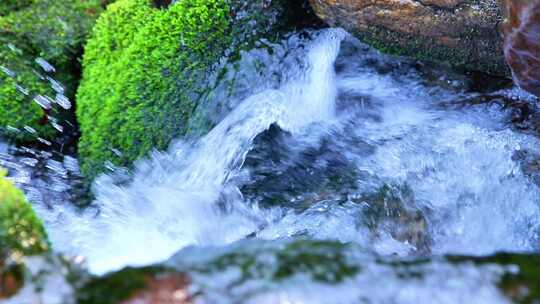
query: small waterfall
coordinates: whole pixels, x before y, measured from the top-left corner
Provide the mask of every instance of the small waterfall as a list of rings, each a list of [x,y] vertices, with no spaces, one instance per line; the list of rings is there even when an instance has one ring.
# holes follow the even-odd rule
[[[11,154],[12,148],[0,143],[0,164],[11,169],[11,176],[26,192],[45,222],[55,251],[86,257],[91,272],[99,274],[129,265],[138,266],[168,260],[164,264],[188,275],[201,303],[261,303],[281,301],[316,303],[357,303],[359,298],[370,302],[413,303],[509,303],[498,287],[499,278],[516,267],[447,260],[441,256],[451,254],[489,256],[498,252],[538,252],[540,245],[540,146],[536,100],[515,89],[487,93],[471,92],[468,78],[405,59],[381,55],[337,28],[295,34],[277,44],[267,44],[243,54],[217,83],[201,106],[216,127],[197,140],[178,140],[166,151],[157,151],[136,163],[131,174],[119,169],[94,181],[95,202],[84,210],[72,208],[66,181],[78,171],[75,159],[67,158],[60,162],[43,155],[46,167],[56,173],[37,178],[39,160]],[[345,280],[330,283],[320,280],[319,274],[340,276],[344,270]],[[28,189],[55,194],[42,199]]]
[[[274,123],[291,132],[295,132],[312,123],[332,119],[336,92],[333,65],[340,48],[340,44],[346,33],[338,28],[318,32],[306,51],[306,70],[301,71],[280,88],[265,91],[245,99],[207,135],[195,142],[178,142],[172,145],[168,153],[154,152],[150,159],[139,161],[131,182],[127,185],[120,185],[117,178],[106,176],[99,178],[94,185],[98,214],[89,214],[82,217],[66,218],[58,224],[70,229],[63,232],[61,227],[49,229],[53,242],[57,248],[70,248],[88,258],[91,270],[99,273],[127,265],[142,265],[163,260],[181,248],[189,245],[224,244],[240,239],[257,230],[261,223],[271,220],[272,215],[246,206],[238,199],[241,195],[235,187],[225,185],[241,166],[254,138]],[[219,204],[226,196],[228,204]],[[70,220],[78,222],[69,225]]]

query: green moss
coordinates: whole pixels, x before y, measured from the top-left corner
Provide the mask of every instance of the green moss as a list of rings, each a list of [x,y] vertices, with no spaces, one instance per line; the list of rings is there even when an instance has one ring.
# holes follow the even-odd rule
[[[9,255],[33,255],[42,253],[48,250],[49,246],[44,228],[41,221],[35,214],[31,206],[26,200],[22,192],[16,188],[12,183],[5,178],[5,171],[0,171],[0,260]]]
[[[480,37],[486,37],[493,36],[493,33],[468,32],[461,37],[455,38],[457,46],[453,47],[445,46],[435,39],[428,37],[395,32],[381,27],[373,26],[369,26],[366,31],[358,32],[353,33],[364,42],[384,53],[395,55],[412,57],[420,60],[444,62],[452,66],[475,71],[481,71],[488,74],[502,76],[509,75],[509,71],[502,57],[502,51],[499,45],[494,43],[488,43],[480,48],[475,45]]]
[[[20,9],[26,7],[32,3],[32,0],[2,0],[0,3],[0,16],[3,16],[12,12]]]
[[[299,274],[309,275],[313,280],[330,284],[335,284],[355,275],[361,270],[359,266],[348,260],[346,252],[350,249],[348,245],[332,241],[297,240],[279,248],[261,248],[253,252],[247,252],[229,253],[224,255],[196,270],[205,273],[222,272],[231,267],[236,267],[240,268],[242,275],[236,285],[252,279],[261,279],[278,282]]]
[[[31,140],[35,138],[32,134],[25,132],[9,132],[8,126],[14,128],[21,130],[26,126],[31,126],[41,136],[46,138],[50,137],[54,134],[54,130],[50,125],[46,124],[46,113],[37,103],[33,102],[31,96],[40,95],[52,95],[52,90],[44,82],[40,80],[31,67],[32,63],[25,59],[22,50],[10,49],[7,44],[10,39],[5,36],[0,36],[0,64],[5,67],[4,64],[9,65],[9,73],[14,73],[10,75],[4,72],[0,71],[0,133],[18,140]],[[24,94],[18,87],[24,90],[28,90],[28,95]]]
[[[490,257],[462,257],[460,256],[448,257],[448,260],[455,263],[472,262],[479,264],[494,264],[506,266],[512,265],[518,267],[517,271],[506,271],[499,281],[499,288],[516,303],[521,303],[525,304],[538,303],[540,300],[540,255],[536,254],[521,254],[501,253]]]
[[[274,274],[274,278],[278,280],[284,279],[292,276],[298,273],[309,273],[314,280],[329,283],[338,283],[349,277],[356,275],[360,270],[359,266],[349,263],[343,253],[344,249],[348,247],[338,242],[318,241],[311,241],[307,242],[299,241],[289,245],[282,251],[277,254],[278,264],[279,265]]]
[[[46,114],[56,114],[56,107],[47,113],[33,100],[36,95],[48,96],[54,99],[56,93],[47,80],[39,76],[36,72],[41,71],[39,66],[33,60],[37,58],[43,58],[54,66],[57,72],[51,76],[65,85],[67,89],[65,95],[72,97],[78,82],[79,66],[77,59],[82,51],[82,45],[102,8],[103,0],[71,1],[40,0],[16,1],[7,0],[0,5],[0,64],[4,69],[0,74],[0,133],[19,140],[32,140],[36,136],[23,132],[14,134],[6,131],[8,126],[19,129],[28,126],[36,130],[38,135],[49,139],[55,134],[55,130],[47,123]],[[27,91],[26,95],[20,91]],[[24,89],[19,90],[17,86]]]
[[[166,7],[154,5],[154,0],[119,0],[110,6],[100,18],[86,47],[83,62],[83,80],[77,92],[77,113],[82,135],[79,147],[83,173],[90,179],[103,172],[109,162],[116,166],[129,167],[133,161],[145,155],[154,148],[160,150],[166,149],[172,140],[188,133],[201,135],[210,125],[206,118],[195,115],[196,109],[208,95],[211,89],[208,75],[217,73],[218,63],[222,57],[237,58],[240,50],[252,47],[255,40],[275,30],[275,25],[285,11],[280,9],[281,1],[200,0],[190,1],[177,1]]]
[[[120,0],[110,6],[99,20],[87,45],[83,63],[84,67],[83,80],[77,94],[78,100],[77,114],[82,132],[82,138],[79,146],[83,172],[91,177],[103,170],[105,161],[111,160],[114,165],[126,166],[153,148],[165,149],[173,138],[185,132],[185,124],[197,102],[198,83],[203,81],[208,68],[217,60],[229,42],[227,37],[229,7],[221,0],[180,1],[164,9],[156,9],[149,0]]]
[[[111,273],[102,277],[95,277],[90,279],[81,286],[77,291],[77,303],[82,304],[117,304],[131,297],[138,291],[146,287],[148,278],[166,273],[168,269],[158,266],[156,267],[132,268],[127,268],[117,272]]]

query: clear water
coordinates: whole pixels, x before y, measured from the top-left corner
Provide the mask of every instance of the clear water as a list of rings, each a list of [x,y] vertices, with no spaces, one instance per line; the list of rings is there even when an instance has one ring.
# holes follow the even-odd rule
[[[377,261],[376,257],[407,258],[444,255],[450,253],[485,255],[501,251],[538,251],[540,226],[540,189],[528,167],[535,162],[540,143],[536,135],[517,129],[511,122],[514,113],[501,102],[474,103],[480,94],[466,89],[467,81],[440,71],[418,68],[415,63],[382,55],[366,47],[338,28],[320,31],[298,34],[277,45],[270,45],[244,54],[213,92],[213,119],[217,124],[208,134],[196,140],[174,142],[167,152],[154,152],[148,158],[138,161],[132,174],[119,169],[113,174],[100,177],[92,187],[96,198],[91,207],[81,211],[67,204],[71,198],[60,195],[44,201],[38,198],[48,185],[69,186],[67,177],[59,171],[76,172],[76,166],[69,159],[55,169],[38,193],[30,196],[46,223],[54,248],[61,252],[84,256],[90,271],[100,274],[129,265],[144,265],[164,261],[182,249],[173,260],[192,272],[194,285],[205,290],[200,302],[295,303],[345,303],[358,301],[384,303],[506,303],[494,283],[505,269],[497,266],[457,265],[437,260],[412,267],[426,275],[403,277],[398,268]],[[192,265],[206,265],[220,253],[231,252],[267,256],[258,249],[275,250],[297,238],[316,240],[334,240],[355,245],[348,258],[364,270],[337,284],[325,284],[301,274],[276,283],[265,276],[237,281],[241,267],[232,265],[228,271],[205,272]],[[520,92],[510,90],[491,93],[494,100],[513,100]],[[31,180],[14,177],[23,186]],[[49,179],[59,174],[63,177],[57,183]],[[10,164],[20,163],[21,159],[12,159]],[[276,265],[270,257],[265,263]],[[378,286],[365,289],[357,286]]]

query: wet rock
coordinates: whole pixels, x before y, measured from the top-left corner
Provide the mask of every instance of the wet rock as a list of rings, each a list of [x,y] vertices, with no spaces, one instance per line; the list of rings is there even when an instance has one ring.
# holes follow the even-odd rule
[[[514,81],[522,88],[539,97],[540,97],[540,3],[537,1],[515,1],[505,0],[507,19],[503,26],[504,40],[504,53],[508,64],[512,70]]]
[[[21,289],[24,284],[23,271],[22,267],[19,265],[9,265],[11,266],[4,265],[4,263],[0,261],[0,299],[9,298],[15,294]]]
[[[536,254],[520,254],[502,253],[487,257],[446,257],[450,262],[459,263],[465,263],[472,262],[478,265],[489,264],[493,264],[512,267],[512,271],[505,272],[498,281],[498,286],[502,292],[512,299],[514,303],[538,303],[540,300],[540,255]]]
[[[476,1],[470,0],[407,0],[403,1],[391,0],[350,1],[346,0],[310,0],[315,12],[330,25],[341,26],[357,36],[363,41],[383,51],[393,54],[411,56],[421,59],[447,62],[454,66],[458,66],[495,75],[509,76],[509,71],[505,64],[499,25],[503,19],[503,14],[497,0]]]
[[[357,186],[358,173],[354,164],[341,154],[338,147],[333,144],[331,140],[322,138],[319,143],[311,145],[295,141],[291,134],[281,130],[277,125],[272,125],[270,129],[256,137],[254,141],[254,149],[248,153],[244,167],[249,169],[250,179],[241,189],[244,196],[250,201],[259,203],[262,207],[287,206],[302,211],[323,200],[341,201],[346,198],[347,194],[356,190]],[[366,143],[358,142],[355,147],[361,155],[371,153],[373,148]],[[293,149],[300,145],[302,149]]]
[[[171,304],[179,304],[190,303],[191,297],[187,289],[190,283],[188,277],[182,273],[162,266],[154,266],[152,267],[128,268],[99,277],[85,278],[86,282],[79,287],[77,293],[77,301],[82,304],[86,303],[91,304],[96,303],[109,304],[152,304],[156,303]]]
[[[405,186],[399,187],[384,185],[376,192],[364,194],[354,200],[365,204],[363,223],[375,233],[379,231],[388,231],[393,238],[399,241],[407,242],[415,247],[416,253],[423,254],[427,254],[430,252],[431,238],[429,232],[429,227],[423,211],[416,207],[415,199],[412,190]]]
[[[123,302],[121,304],[152,304],[156,303],[165,304],[185,304],[190,302],[190,296],[187,288],[189,285],[189,280],[183,274],[168,274],[170,275],[156,276],[158,277],[151,276],[147,276],[146,281],[146,286],[144,289],[140,290],[130,299]]]
[[[406,286],[416,286],[418,291],[432,290],[434,285],[444,287],[439,280],[446,277],[463,282],[479,279],[483,285],[517,303],[537,303],[540,299],[540,256],[536,254],[509,254],[505,253],[482,257],[450,256],[421,259],[386,257],[376,257],[357,245],[330,241],[298,239],[280,242],[270,242],[251,240],[219,248],[195,248],[185,249],[161,265],[137,268],[128,268],[100,276],[90,276],[80,268],[68,268],[69,261],[61,262],[59,258],[43,259],[37,264],[46,274],[39,279],[41,288],[32,293],[21,292],[6,303],[44,303],[115,304],[220,303],[225,302],[242,303],[246,302],[257,303],[258,296],[287,295],[299,295],[313,287],[339,291],[349,288],[365,289],[363,293],[369,300],[371,295],[380,300],[371,290],[373,280],[397,285],[392,289],[384,290],[390,300]],[[423,300],[426,295],[421,293],[418,299]],[[340,299],[349,300],[346,295]],[[62,293],[63,297],[53,296]]]
[[[513,160],[519,163],[523,173],[525,175],[533,182],[540,187],[540,154],[533,151],[524,150],[520,150],[516,151],[512,157]]]

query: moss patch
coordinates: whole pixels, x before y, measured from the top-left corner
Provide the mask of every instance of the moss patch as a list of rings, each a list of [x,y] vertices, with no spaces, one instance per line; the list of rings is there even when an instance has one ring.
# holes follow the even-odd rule
[[[32,208],[25,198],[21,190],[17,189],[12,183],[5,178],[5,171],[0,169],[0,260],[4,257],[15,254],[20,256],[25,255],[33,255],[42,253],[48,250],[49,246],[44,228],[41,220],[37,217]]]
[[[93,304],[97,303],[104,304],[116,304],[128,299],[147,286],[149,278],[165,274],[168,269],[157,266],[155,267],[133,268],[127,268],[117,272],[106,275],[102,277],[95,277],[90,279],[79,288],[77,292],[77,303],[82,304]]]
[[[390,30],[374,26],[370,26],[367,31],[357,32],[353,33],[364,42],[385,53],[395,55],[412,57],[420,60],[444,62],[454,67],[475,71],[481,71],[488,74],[503,76],[509,74],[508,68],[501,58],[492,54],[500,55],[500,48],[496,45],[487,45],[481,49],[476,49],[468,44],[475,40],[482,33],[476,33],[473,31],[467,35],[458,39],[459,47],[448,47],[443,45],[439,42],[432,38],[393,32]]]
[[[110,6],[100,18],[86,47],[83,62],[83,80],[77,92],[77,114],[82,134],[79,149],[83,172],[90,180],[105,170],[108,164],[125,167],[129,167],[133,161],[145,155],[153,149],[165,150],[173,139],[185,135],[188,131],[192,134],[201,134],[192,126],[205,128],[205,122],[197,123],[193,114],[209,89],[208,76],[216,71],[219,59],[225,57],[234,58],[243,49],[251,47],[255,38],[272,31],[274,25],[284,11],[279,11],[280,1],[199,0],[189,1],[177,1],[165,6],[166,1],[139,0],[119,0]]]
[[[228,6],[221,0],[180,1],[164,9],[157,9],[149,0],[120,0],[110,6],[98,21],[86,48],[83,63],[84,67],[83,80],[77,94],[78,107],[77,112],[82,134],[79,146],[83,172],[91,178],[103,170],[106,160],[116,165],[125,166],[154,148],[165,149],[172,139],[185,131],[185,124],[197,101],[197,84],[203,80],[208,67],[215,62],[228,43],[226,32],[228,27]]]
[[[53,89],[49,80],[43,78],[46,74],[34,60],[38,58],[42,58],[53,65],[56,73],[49,73],[57,80],[66,85],[64,95],[72,98],[78,79],[79,65],[77,59],[82,51],[82,45],[101,10],[105,1],[99,0],[78,1],[72,0],[67,1],[41,0],[13,1],[9,0],[0,4],[0,80],[0,133],[19,140],[33,140],[37,136],[52,138],[56,131],[47,121],[47,115],[56,114],[57,108],[53,106],[50,111],[46,111],[33,100],[35,96],[42,95],[54,99],[57,92]],[[7,126],[22,130],[26,125],[38,131],[36,135],[26,132],[15,133],[9,132]]]
[[[349,246],[338,242],[330,241],[298,240],[285,245],[281,248],[262,248],[252,252],[229,253],[224,255],[196,270],[205,273],[223,272],[231,267],[239,267],[243,275],[235,285],[253,279],[261,279],[278,282],[288,279],[299,274],[309,275],[313,280],[330,284],[336,284],[356,275],[361,270],[359,266],[348,260],[346,253]]]

